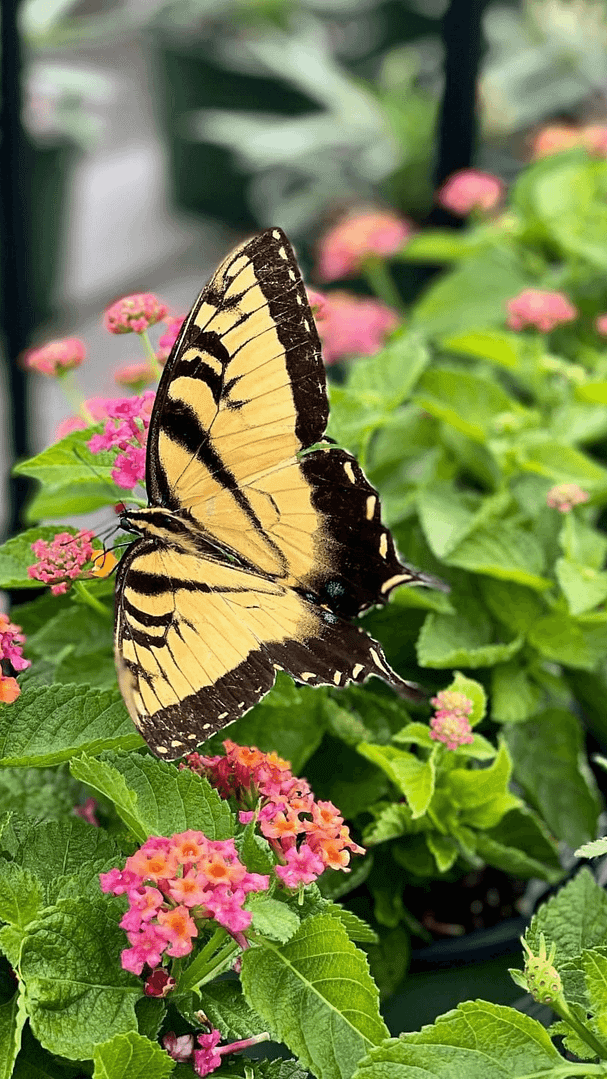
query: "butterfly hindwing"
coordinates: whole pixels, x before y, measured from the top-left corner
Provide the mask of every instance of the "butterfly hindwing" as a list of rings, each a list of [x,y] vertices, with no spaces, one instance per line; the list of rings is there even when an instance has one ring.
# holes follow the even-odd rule
[[[378,492],[368,483],[354,457],[324,440],[329,407],[319,339],[295,258],[284,233],[274,228],[241,245],[221,264],[188,316],[163,373],[152,414],[148,439],[147,482],[150,508],[128,513],[126,522],[142,536],[124,556],[117,584],[116,654],[121,688],[131,715],[153,750],[167,759],[180,756],[251,708],[272,686],[277,670],[284,670],[302,683],[340,685],[376,674],[404,693],[416,691],[389,668],[379,644],[348,619],[386,600],[394,586],[426,579],[399,562],[389,531],[382,525]]]

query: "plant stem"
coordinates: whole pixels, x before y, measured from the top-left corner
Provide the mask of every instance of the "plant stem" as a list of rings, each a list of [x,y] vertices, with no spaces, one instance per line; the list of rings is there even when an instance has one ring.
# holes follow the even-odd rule
[[[102,614],[105,619],[112,619],[112,612],[94,596],[91,594],[83,581],[75,581],[73,588],[75,593],[77,594],[84,604],[90,607],[98,613]]]
[[[392,277],[386,261],[376,256],[371,256],[365,260],[363,271],[370,287],[376,297],[391,307],[402,313],[405,309],[402,300]]]
[[[569,1008],[563,997],[552,1002],[552,1008],[561,1018],[573,1028],[578,1035],[592,1050],[602,1061],[607,1060],[607,1045],[592,1032],[585,1024],[581,1022]]]
[[[201,951],[179,979],[178,992],[186,992],[210,981],[216,974],[232,957],[236,957],[240,949],[238,944],[230,937],[225,929],[219,928],[213,935]],[[221,946],[228,937],[227,943],[222,947]]]
[[[151,343],[147,331],[142,331],[139,335],[142,341],[146,355],[149,363],[150,369],[155,379],[159,381],[162,371]]]
[[[73,370],[63,370],[59,369],[59,376],[58,381],[70,405],[75,413],[79,413],[88,412],[85,405],[83,396],[76,383]],[[91,423],[93,421],[91,416]]]

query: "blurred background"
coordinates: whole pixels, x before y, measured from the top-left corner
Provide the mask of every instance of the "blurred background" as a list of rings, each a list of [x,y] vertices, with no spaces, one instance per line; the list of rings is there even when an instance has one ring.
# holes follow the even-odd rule
[[[3,343],[2,472],[7,474],[11,461],[48,445],[69,409],[55,381],[24,375],[15,360],[25,347],[68,335],[86,339],[89,358],[79,373],[86,396],[116,396],[113,372],[118,365],[141,359],[132,336],[111,339],[100,323],[104,307],[128,292],[156,292],[176,314],[185,314],[211,270],[236,239],[260,227],[278,223],[290,234],[309,277],[318,235],[351,205],[390,205],[419,224],[459,225],[434,203],[437,186],[456,169],[472,164],[510,181],[537,152],[537,138],[548,126],[602,125],[607,118],[607,0],[229,0],[4,0],[2,20],[2,154],[0,211]],[[24,489],[14,486],[4,490],[2,530],[13,529],[19,518]],[[423,287],[431,270],[404,266],[401,291],[407,300]]]

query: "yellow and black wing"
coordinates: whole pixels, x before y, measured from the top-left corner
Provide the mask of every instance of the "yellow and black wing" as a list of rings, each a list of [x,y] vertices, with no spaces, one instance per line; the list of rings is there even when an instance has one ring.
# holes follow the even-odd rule
[[[375,673],[403,692],[408,687],[389,667],[378,644],[348,619],[387,599],[394,586],[426,579],[399,561],[389,532],[381,523],[379,499],[352,456],[324,441],[328,406],[319,339],[295,257],[283,232],[274,228],[241,245],[221,264],[188,316],[163,373],[150,424],[147,461],[148,513],[157,523],[126,553],[117,584],[117,654],[121,687],[132,716],[152,748],[166,758],[179,756],[249,709],[272,686],[278,668],[302,682],[340,685]]]

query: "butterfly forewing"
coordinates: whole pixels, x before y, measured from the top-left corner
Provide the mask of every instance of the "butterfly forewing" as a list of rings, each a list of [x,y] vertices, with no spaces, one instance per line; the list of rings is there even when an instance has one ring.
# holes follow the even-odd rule
[[[379,499],[352,456],[324,441],[328,404],[319,339],[295,258],[284,233],[274,228],[241,245],[221,265],[192,308],[163,373],[150,423],[147,470],[150,510],[131,514],[133,525],[143,536],[126,555],[117,584],[117,658],[121,687],[131,715],[154,750],[167,758],[179,756],[249,709],[270,687],[279,668],[307,684],[341,684],[377,673],[403,692],[407,685],[389,668],[379,645],[348,619],[385,600],[397,584],[425,579],[399,562],[390,534],[381,523]]]

